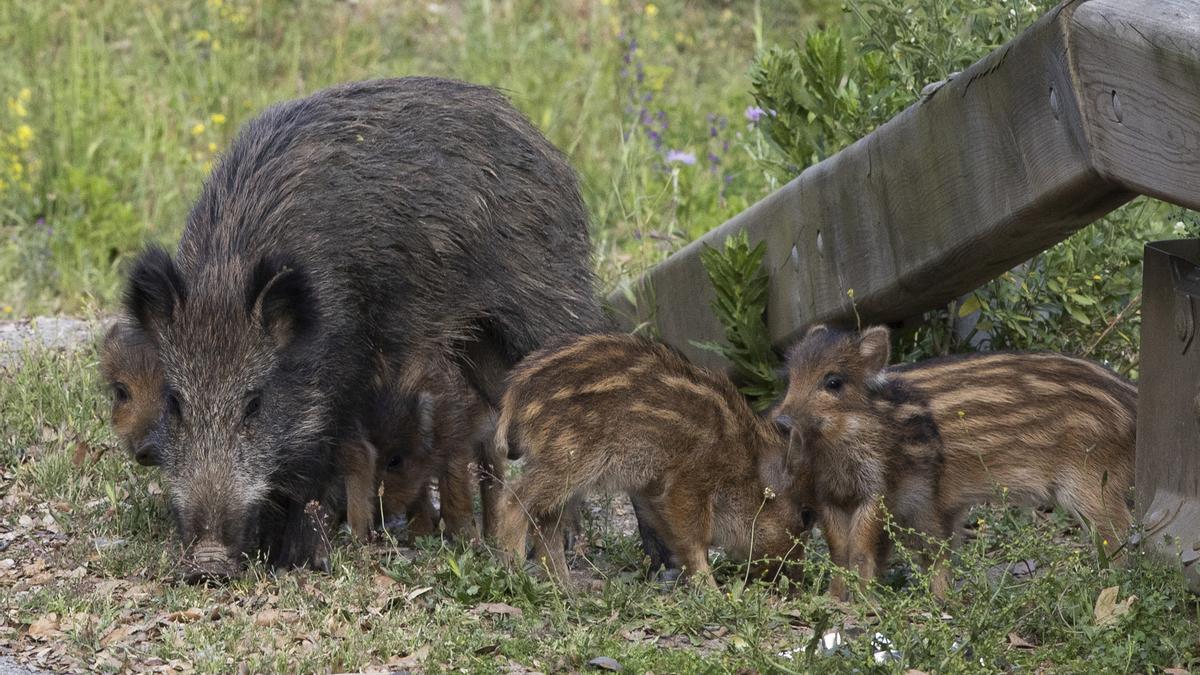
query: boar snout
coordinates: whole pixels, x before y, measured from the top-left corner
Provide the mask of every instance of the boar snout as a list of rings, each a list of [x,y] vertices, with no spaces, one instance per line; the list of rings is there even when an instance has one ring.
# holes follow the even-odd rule
[[[160,463],[160,448],[157,442],[152,440],[147,440],[136,448],[134,455],[136,462],[143,466],[158,466]]]
[[[185,561],[185,580],[189,583],[195,584],[204,583],[222,583],[240,574],[240,566],[234,558],[230,556],[227,548],[219,543],[211,541],[204,541],[193,546]]]

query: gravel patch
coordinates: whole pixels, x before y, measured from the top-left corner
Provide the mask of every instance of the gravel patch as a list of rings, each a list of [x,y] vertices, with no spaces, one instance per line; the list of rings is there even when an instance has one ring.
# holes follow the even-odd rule
[[[89,346],[100,328],[97,322],[67,317],[38,317],[31,319],[8,321],[0,321],[0,366],[8,366],[20,362],[22,355],[31,349],[55,349],[67,351]]]

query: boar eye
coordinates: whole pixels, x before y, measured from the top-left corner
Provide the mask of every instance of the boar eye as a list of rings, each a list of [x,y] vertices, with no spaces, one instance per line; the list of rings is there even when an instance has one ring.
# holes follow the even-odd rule
[[[112,385],[112,389],[114,398],[117,403],[126,403],[130,398],[130,394],[128,388],[124,383],[117,382]]]
[[[176,419],[181,419],[182,415],[181,405],[178,397],[176,393],[172,391],[168,391],[165,396],[167,408],[168,412]]]
[[[841,375],[835,374],[829,374],[824,379],[823,385],[825,390],[831,393],[837,394],[841,391],[844,385],[844,379]]]
[[[259,412],[261,408],[261,393],[255,392],[248,395],[244,407],[244,420],[248,421],[256,416]]]

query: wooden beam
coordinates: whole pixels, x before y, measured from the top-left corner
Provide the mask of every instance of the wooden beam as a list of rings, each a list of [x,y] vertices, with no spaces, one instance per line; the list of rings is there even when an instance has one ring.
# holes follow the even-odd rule
[[[1134,191],[1200,210],[1200,4],[1194,0],[1163,0],[1136,2],[1125,0],[1092,0],[1079,7],[1072,16],[1070,44],[1078,98],[1081,105],[1093,164],[1102,175]]]
[[[896,321],[943,304],[989,280],[1143,192],[1188,205],[1197,205],[1200,122],[1194,102],[1200,94],[1198,82],[1176,79],[1197,73],[1196,25],[1178,26],[1180,19],[1197,13],[1191,0],[1092,0],[1063,3],[1012,41],[948,81],[853,146],[808,169],[784,187],[668,258],[639,280],[637,307],[619,293],[609,298],[617,316],[628,327],[644,321],[654,322],[662,339],[706,365],[722,365],[715,355],[691,347],[689,340],[721,340],[722,331],[708,305],[713,293],[698,257],[704,243],[717,246],[728,236],[744,229],[753,241],[766,241],[770,289],[768,321],[773,341],[787,345],[804,325],[819,321],[853,321],[856,312],[864,322]],[[1131,108],[1119,94],[1123,122],[1105,123],[1102,92],[1118,80],[1110,71],[1124,67],[1150,69],[1165,52],[1161,69],[1141,76],[1128,74]],[[1137,34],[1145,26],[1151,26],[1148,40]],[[1117,55],[1117,61],[1104,61],[1105,50]]]

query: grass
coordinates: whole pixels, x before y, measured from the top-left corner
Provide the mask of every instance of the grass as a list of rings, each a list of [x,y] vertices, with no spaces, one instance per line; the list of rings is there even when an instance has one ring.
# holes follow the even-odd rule
[[[166,664],[202,671],[352,671],[385,666],[473,672],[577,670],[599,656],[614,659],[630,672],[902,672],[910,667],[933,673],[1049,669],[1055,672],[1151,672],[1165,667],[1200,667],[1198,607],[1177,572],[1138,551],[1111,568],[1100,563],[1073,522],[1063,514],[991,507],[976,513],[975,537],[958,552],[953,570],[959,585],[941,605],[929,596],[925,575],[905,572],[903,553],[890,581],[850,604],[835,603],[822,593],[831,572],[818,539],[800,581],[745,581],[744,568],[718,558],[719,590],[660,587],[642,580],[636,542],[602,516],[589,524],[587,555],[572,562],[583,588],[571,594],[500,565],[490,553],[427,538],[411,549],[391,539],[366,547],[339,537],[331,576],[301,571],[275,573],[255,564],[244,578],[222,588],[193,587],[176,582],[178,554],[155,473],[132,464],[115,447],[103,418],[106,404],[95,370],[94,351],[71,354],[36,352],[0,375],[0,407],[5,413],[0,484],[0,602],[5,608],[0,643],[12,645],[20,656],[58,669],[141,670]],[[1106,624],[1096,614],[1102,590],[1114,587],[1117,607],[1136,596]],[[822,653],[818,637],[837,630],[846,641],[830,653]],[[1033,576],[1013,576],[1002,568],[1032,560]]]
[[[0,3],[0,100],[0,216],[0,307],[14,316],[111,308],[120,287],[120,270],[147,239],[173,243],[205,175],[240,125],[269,105],[345,80],[413,74],[448,76],[498,86],[569,156],[580,175],[592,217],[598,266],[606,289],[756,201],[774,185],[754,160],[766,147],[742,115],[751,102],[747,70],[756,48],[764,40],[788,40],[834,7],[830,0],[745,5],[599,1],[467,0],[448,2],[229,0],[153,3],[136,0],[71,0],[59,3]],[[664,161],[670,149],[695,155],[695,165]]]
[[[586,589],[571,595],[498,565],[490,554],[430,539],[410,548],[390,539],[367,547],[339,540],[332,575],[252,569],[243,579],[220,589],[177,584],[177,549],[155,472],[132,465],[113,446],[92,350],[68,354],[30,351],[0,375],[0,649],[59,670],[144,670],[168,666],[205,671],[335,671],[387,666],[476,672],[584,669],[593,658],[610,657],[632,672],[805,672],[1037,670],[1080,672],[1200,668],[1198,607],[1177,573],[1136,552],[1125,566],[1102,566],[1064,515],[998,508],[980,511],[976,538],[959,553],[954,575],[963,584],[940,605],[927,596],[921,575],[902,575],[852,604],[833,603],[822,593],[830,573],[817,540],[802,581],[744,582],[744,568],[718,561],[721,589],[662,588],[642,580],[636,542],[605,516],[590,524],[588,557],[573,560]],[[108,313],[115,307],[123,266],[147,239],[172,244],[204,176],[239,126],[268,104],[349,79],[414,73],[444,75],[500,86],[577,166],[592,219],[597,268],[605,291],[747,206],[776,186],[760,159],[767,151],[761,136],[741,115],[750,102],[746,67],[761,44],[785,43],[838,8],[830,0],[758,3],[483,0],[440,2],[229,0],[153,3],[142,0],[69,0],[0,5],[0,316]],[[1096,619],[1097,598],[1115,586],[1117,605],[1137,596],[1109,625]],[[995,566],[1036,560],[1032,578],[999,573]],[[820,654],[819,637],[835,629],[847,639],[833,654]],[[666,161],[671,149],[696,156],[695,164]]]

